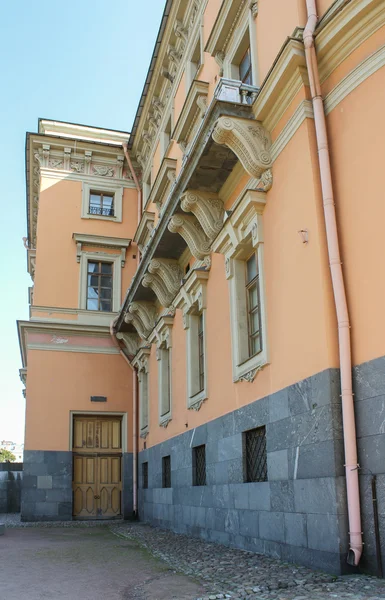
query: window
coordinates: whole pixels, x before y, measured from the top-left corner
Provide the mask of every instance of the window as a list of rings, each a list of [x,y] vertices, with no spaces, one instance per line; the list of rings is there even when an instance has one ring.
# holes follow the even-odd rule
[[[96,191],[91,190],[89,198],[89,214],[93,215],[110,216],[114,216],[114,194],[110,192],[106,192]]]
[[[161,158],[162,160],[166,153],[170,143],[172,126],[171,116],[170,116],[166,124],[164,129],[161,133],[160,138],[160,150]]]
[[[159,370],[159,397],[160,419],[161,423],[168,420],[168,418],[171,412],[171,378],[170,349],[163,347],[158,350]]]
[[[250,46],[249,46],[240,61],[239,66],[239,78],[244,84],[253,85],[252,76],[252,68],[251,57]]]
[[[201,486],[206,485],[206,460],[205,445],[201,445],[193,448],[193,486]]]
[[[142,485],[143,489],[148,489],[148,462],[143,462],[142,465]]]
[[[92,310],[106,312],[112,312],[112,289],[113,265],[107,262],[93,261],[88,261],[87,268],[87,310]]]
[[[143,370],[139,371],[138,370],[139,388],[140,414],[140,426],[141,434],[144,438],[144,434],[148,429],[148,373]]]
[[[204,337],[204,330],[203,315],[201,314],[198,318],[198,356],[199,360],[198,364],[199,372],[199,391],[202,391],[204,389],[205,377],[205,360]]]
[[[187,94],[192,83],[196,77],[199,69],[202,62],[202,57],[201,40],[200,36],[199,36],[193,50],[189,60],[187,61],[186,68],[186,92]]]
[[[243,437],[244,470],[244,482],[262,482],[267,481],[267,464],[266,441],[266,430],[264,426],[244,432]]]
[[[171,486],[171,457],[169,456],[164,456],[162,459],[162,487],[165,488],[170,488]]]
[[[249,358],[261,352],[262,348],[262,344],[260,326],[260,306],[259,275],[259,270],[258,265],[257,256],[255,253],[246,261],[246,288],[247,302],[248,324],[248,336]]]

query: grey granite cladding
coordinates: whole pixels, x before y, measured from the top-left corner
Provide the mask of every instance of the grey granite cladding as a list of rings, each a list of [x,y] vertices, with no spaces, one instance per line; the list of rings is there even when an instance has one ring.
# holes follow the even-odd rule
[[[377,503],[379,518],[379,530],[381,547],[383,572],[385,573],[385,357],[381,357],[361,364],[353,369],[353,377],[356,421],[360,483],[362,525],[364,545],[364,551],[361,561],[362,569],[372,573],[377,573],[377,565],[372,493],[372,476],[376,474],[377,498]]]
[[[72,481],[72,452],[50,451],[25,451],[24,452],[24,476],[22,492],[21,521],[57,521],[72,520],[73,504]],[[122,507],[123,517],[130,520],[133,516],[133,482],[132,453],[123,453]]]
[[[20,513],[21,493],[23,474],[23,463],[10,463],[0,463],[0,513]]]
[[[139,506],[140,518],[153,524],[213,541],[324,569],[337,573],[346,570],[347,528],[341,410],[338,370],[327,370],[278,392],[141,452],[139,456]],[[243,432],[259,426],[266,426],[268,482],[244,483]],[[206,486],[198,487],[192,485],[192,447],[206,443]],[[172,476],[170,489],[162,489],[162,456],[171,455]],[[148,461],[148,489],[143,489],[141,463]]]

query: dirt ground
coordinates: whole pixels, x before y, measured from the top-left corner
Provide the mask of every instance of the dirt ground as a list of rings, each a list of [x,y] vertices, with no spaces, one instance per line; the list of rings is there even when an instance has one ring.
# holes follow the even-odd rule
[[[55,528],[7,529],[5,535],[0,537],[0,600],[59,600],[63,599],[98,600],[193,600],[201,595],[203,591],[199,584],[192,579],[174,572],[163,563],[155,559],[133,541],[117,537],[106,526],[86,529]]]

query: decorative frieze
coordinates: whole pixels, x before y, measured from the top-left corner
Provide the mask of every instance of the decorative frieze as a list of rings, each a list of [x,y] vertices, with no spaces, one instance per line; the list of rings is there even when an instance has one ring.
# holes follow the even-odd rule
[[[196,217],[191,215],[185,215],[175,214],[170,220],[168,226],[169,231],[173,233],[177,233],[182,236],[189,248],[192,255],[199,260],[203,260],[210,256],[210,243]]]
[[[221,116],[216,123],[212,135],[215,142],[226,146],[231,149],[238,158],[247,172],[253,177],[260,179],[265,171],[272,167],[271,146],[271,141],[270,136],[260,122],[248,119],[236,117],[227,117]]]
[[[184,211],[193,213],[198,220],[204,232],[209,240],[214,239],[223,226],[224,212],[223,202],[219,198],[217,194],[198,190],[188,190],[182,195],[181,202],[181,206]]]

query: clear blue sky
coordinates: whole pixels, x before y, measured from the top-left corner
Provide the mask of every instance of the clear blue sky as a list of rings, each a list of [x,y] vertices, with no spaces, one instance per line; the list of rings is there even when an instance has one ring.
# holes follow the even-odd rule
[[[10,439],[19,443],[23,441],[25,404],[18,372],[21,364],[15,319],[28,319],[28,288],[31,284],[22,237],[27,235],[25,196],[25,131],[36,131],[39,117],[130,131],[147,71],[164,6],[164,0],[67,0],[63,2],[48,0],[19,0],[15,2],[3,0],[0,4],[0,77],[2,92],[0,98],[0,163],[1,191],[0,280],[1,284],[0,303],[1,336],[0,353],[0,439]],[[56,401],[54,388],[51,401]]]

